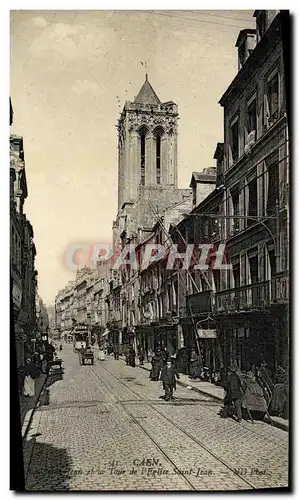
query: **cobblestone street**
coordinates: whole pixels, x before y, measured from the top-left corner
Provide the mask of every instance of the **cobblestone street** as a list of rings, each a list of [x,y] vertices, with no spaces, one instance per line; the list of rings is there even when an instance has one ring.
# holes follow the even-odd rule
[[[240,424],[230,419],[221,419],[218,414],[220,405],[208,397],[178,386],[174,402],[168,403],[161,399],[163,392],[161,382],[151,382],[147,371],[126,366],[123,360],[115,361],[111,355],[104,361],[95,360],[94,366],[80,366],[71,345],[64,345],[62,353],[65,370],[62,380],[49,381],[42,394],[40,403],[35,412],[24,446],[26,489],[32,491],[93,490],[241,490],[261,488],[284,487],[288,486],[288,433],[262,422],[251,423],[244,421]]]

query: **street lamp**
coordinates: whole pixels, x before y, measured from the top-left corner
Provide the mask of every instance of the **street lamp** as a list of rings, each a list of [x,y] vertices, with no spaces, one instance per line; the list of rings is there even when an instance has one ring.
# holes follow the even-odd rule
[[[220,214],[200,213],[194,213],[187,216],[185,220],[189,217],[193,216],[194,217],[203,217],[219,219],[240,219],[244,220],[247,219],[252,220],[264,226],[270,235],[273,241],[275,248],[275,252],[276,258],[278,255],[278,238],[274,236],[273,232],[270,229],[265,222],[268,220],[274,220],[278,223],[279,219],[278,215],[274,216],[261,217],[257,216],[241,215],[224,215]],[[279,229],[278,225],[276,227],[277,236],[278,235]]]

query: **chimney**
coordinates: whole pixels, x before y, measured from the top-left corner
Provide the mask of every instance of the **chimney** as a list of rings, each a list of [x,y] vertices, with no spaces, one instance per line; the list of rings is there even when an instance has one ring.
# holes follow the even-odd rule
[[[238,38],[235,45],[238,49],[238,71],[240,70],[250,56],[256,45],[256,29],[245,29],[240,31]]]

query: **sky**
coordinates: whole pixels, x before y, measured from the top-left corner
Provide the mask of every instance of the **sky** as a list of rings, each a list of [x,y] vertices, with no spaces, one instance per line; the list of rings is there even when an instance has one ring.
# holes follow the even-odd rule
[[[24,211],[34,227],[34,238],[37,250],[38,292],[48,306],[54,302],[56,293],[75,277],[75,272],[67,269],[64,259],[66,250],[75,243],[108,243],[112,241],[112,224],[117,212],[117,138],[115,125],[126,100],[134,100],[145,79],[145,67],[140,61],[147,62],[149,80],[161,101],[175,101],[179,108],[178,173],[180,188],[188,188],[192,171],[199,171],[214,164],[213,157],[217,142],[223,141],[223,113],[218,101],[237,72],[237,51],[235,44],[240,29],[254,28],[253,10],[141,11],[37,11],[23,10],[10,13],[10,91],[14,112],[14,120],[11,133],[23,136],[28,190]]]

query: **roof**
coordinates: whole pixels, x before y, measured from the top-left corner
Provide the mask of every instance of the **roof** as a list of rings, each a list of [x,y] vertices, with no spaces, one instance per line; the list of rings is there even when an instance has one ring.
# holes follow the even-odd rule
[[[156,104],[155,105],[162,103],[161,102],[158,97],[153,88],[149,82],[147,77],[146,75],[146,79],[137,96],[134,101],[136,103]]]
[[[215,183],[216,181],[216,168],[214,167],[209,167],[200,172],[192,172],[192,173],[190,185],[190,188],[193,181],[194,180],[196,181],[194,182],[211,183]]]
[[[281,42],[281,17],[278,13],[264,35],[254,48],[252,53],[238,72],[218,102],[222,106],[231,105],[234,99],[239,97],[242,91],[248,83],[248,79],[254,78],[253,77],[254,72],[258,70],[258,68],[262,67],[277,43]]]

